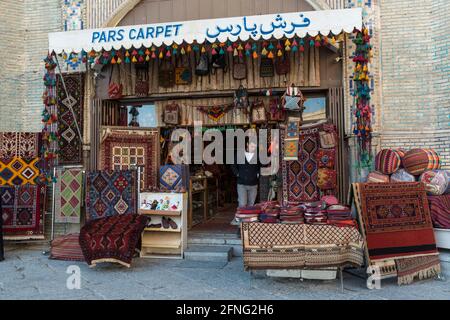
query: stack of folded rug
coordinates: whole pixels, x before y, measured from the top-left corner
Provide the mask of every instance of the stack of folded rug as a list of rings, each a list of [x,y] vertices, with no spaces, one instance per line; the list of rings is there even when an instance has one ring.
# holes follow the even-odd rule
[[[260,221],[264,223],[277,223],[281,220],[279,220],[280,212],[280,207],[278,203],[268,203],[261,208],[263,208],[263,212],[260,216]]]
[[[327,208],[328,224],[353,224],[354,220],[353,221],[351,210],[349,207],[341,205],[332,205]]]
[[[326,224],[327,222],[327,216],[326,205],[325,203],[321,201],[316,201],[318,202],[314,202],[306,203],[304,204],[305,210],[304,217],[305,215],[305,222],[308,224]]]
[[[255,222],[259,221],[260,214],[262,213],[262,210],[260,206],[256,205],[254,206],[239,207],[236,212],[235,217],[239,222]]]
[[[304,208],[303,208],[299,206],[284,206],[286,207],[281,207],[280,214],[280,222],[286,224],[295,223],[299,224],[300,223],[304,223]]]

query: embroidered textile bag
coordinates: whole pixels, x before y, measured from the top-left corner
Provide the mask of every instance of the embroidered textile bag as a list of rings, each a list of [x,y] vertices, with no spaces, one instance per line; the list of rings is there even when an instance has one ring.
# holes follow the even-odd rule
[[[175,69],[175,83],[178,85],[187,85],[192,83],[192,72],[191,67],[190,60],[189,56],[185,55],[184,54],[184,58],[182,55],[180,60],[181,62],[181,66],[177,66]]]
[[[274,66],[272,58],[262,57],[260,63],[260,76],[263,77],[273,77],[274,75]]]
[[[263,101],[257,100],[252,104],[252,108],[251,117],[253,123],[264,123],[267,121],[266,110]]]
[[[120,82],[118,74],[117,75],[118,69],[113,66],[115,65],[112,65],[109,83],[108,91],[108,95],[110,99],[119,99],[123,97],[122,91],[123,89],[122,84],[120,84]],[[112,81],[113,76],[113,72],[115,76],[114,81]],[[114,71],[116,68],[116,72],[115,74]],[[117,78],[117,82],[115,81]]]
[[[179,124],[180,112],[178,104],[172,103],[173,104],[166,105],[164,110],[163,119],[164,123],[172,125],[177,125]]]
[[[144,64],[135,64],[136,70],[135,96],[147,96],[149,92],[148,70],[148,64],[146,63]]]
[[[195,74],[199,76],[204,76],[209,74],[209,61],[208,56],[205,52],[205,54],[201,54],[198,62],[197,63],[195,70]]]
[[[159,86],[168,88],[174,86],[175,82],[175,70],[173,65],[170,59],[162,59],[159,66],[158,78],[159,80]]]
[[[223,54],[217,53],[219,54],[212,55],[211,61],[211,65],[212,69],[210,73],[215,74],[217,69],[223,69],[224,74],[226,71],[227,73],[228,67],[226,60],[226,56],[227,57],[225,53]]]
[[[275,69],[277,74],[280,75],[285,75],[289,73],[290,71],[290,58],[286,52],[282,57],[278,57],[275,62]]]
[[[286,115],[286,114],[285,110],[282,109],[280,105],[280,101],[276,98],[270,100],[269,111],[269,120],[272,121],[285,121]]]
[[[233,78],[236,80],[242,80],[246,78],[247,76],[247,67],[245,61],[240,57],[234,57],[233,60],[234,60],[233,65]]]
[[[234,104],[235,108],[240,108],[247,109],[249,105],[248,98],[248,93],[246,89],[241,85],[235,92],[234,95]]]
[[[303,111],[304,109],[304,103],[306,99],[304,97],[300,89],[293,84],[289,87],[288,87],[285,93],[282,98],[283,104],[284,109],[294,111]]]

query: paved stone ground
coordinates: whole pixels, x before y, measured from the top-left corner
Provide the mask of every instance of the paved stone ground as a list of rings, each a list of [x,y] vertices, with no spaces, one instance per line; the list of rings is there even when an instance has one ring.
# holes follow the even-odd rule
[[[42,254],[42,248],[21,246],[6,247],[6,260],[0,263],[0,299],[173,299],[339,299],[450,299],[450,252],[441,255],[446,262],[442,262],[444,280],[432,280],[420,281],[408,286],[398,286],[395,279],[383,281],[381,290],[370,290],[366,288],[364,279],[348,273],[344,273],[345,287],[344,293],[341,292],[339,280],[325,281],[278,278],[270,278],[257,274],[252,276],[244,271],[241,258],[234,258],[230,263],[197,262],[182,260],[134,259],[131,269],[111,264],[103,264],[91,270],[85,263],[74,263],[52,260]],[[81,290],[67,290],[66,285],[66,268],[73,264],[78,265],[81,270]]]

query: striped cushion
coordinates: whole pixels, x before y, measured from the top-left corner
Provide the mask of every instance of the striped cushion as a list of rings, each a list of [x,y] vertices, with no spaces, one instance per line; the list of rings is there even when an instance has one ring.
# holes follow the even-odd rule
[[[375,169],[379,172],[383,173],[384,174],[391,174],[398,170],[400,166],[401,162],[401,158],[399,154],[398,154],[396,150],[388,149],[383,149],[377,153],[375,160]]]
[[[370,172],[367,178],[367,182],[370,183],[380,183],[389,182],[389,176],[381,173],[379,172]]]
[[[85,261],[79,242],[79,233],[70,234],[54,239],[51,243],[51,249],[50,258],[52,259],[70,261]]]
[[[440,164],[439,157],[435,151],[431,149],[413,149],[408,151],[405,155],[403,159],[403,164],[406,170],[411,174],[415,175],[419,175],[428,170],[439,169]]]

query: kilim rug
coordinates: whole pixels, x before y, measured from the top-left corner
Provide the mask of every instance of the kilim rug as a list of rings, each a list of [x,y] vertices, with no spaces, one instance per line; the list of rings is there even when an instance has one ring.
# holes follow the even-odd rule
[[[16,240],[39,239],[44,239],[44,215],[42,211],[42,201],[45,190],[45,186],[29,185],[21,186],[0,186],[0,199],[2,203],[2,209],[3,231],[5,240]]]
[[[396,260],[399,283],[405,283],[416,276],[421,277],[425,274],[431,274],[429,265],[420,270],[420,260],[416,263],[409,262],[404,270],[413,270],[402,275],[398,269],[398,260],[405,258],[419,258],[425,256],[438,256],[428,204],[427,197],[423,184],[417,182],[405,183],[359,183],[353,184],[353,189],[361,227],[363,225],[364,236],[367,243],[367,254],[370,263],[381,261]],[[440,268],[439,264],[435,264],[433,270],[437,273]]]
[[[17,157],[30,159],[31,158],[38,158],[40,154],[40,133],[7,132],[2,132],[4,133],[0,133],[0,159],[8,159]]]
[[[84,93],[84,73],[71,73],[69,74],[63,74],[64,81],[66,86],[69,97],[67,97],[61,80],[61,75],[57,75],[57,85],[56,87],[58,103],[57,107],[58,121],[59,145],[59,164],[81,164],[83,156],[82,144],[76,126],[77,122],[82,135],[83,133],[83,115]],[[76,118],[75,120],[70,108],[72,108]]]
[[[39,176],[40,172],[39,167],[40,158],[19,158],[15,157],[8,159],[0,159],[0,185],[12,185],[37,184],[39,181]]]
[[[136,171],[125,170],[119,171],[105,170],[103,171],[92,171],[86,173],[86,216],[88,220],[92,220],[116,215],[133,214],[137,213],[137,186]]]
[[[245,269],[280,269],[313,268],[354,266],[361,266],[364,260],[363,245],[363,238],[355,227],[339,227],[328,225],[282,224],[256,223],[242,223],[243,257]]]
[[[281,161],[283,181],[282,188],[283,200],[283,204],[290,202],[303,202],[316,201],[320,199],[320,193],[317,185],[318,167],[318,162],[315,157],[315,154],[319,147],[319,127],[314,127],[309,129],[300,130],[298,157],[298,161]],[[282,130],[281,135],[282,150],[284,150],[284,137],[285,133]]]
[[[69,261],[84,261],[84,257],[79,242],[79,233],[74,233],[55,238],[51,243],[50,259]]]
[[[165,165],[160,167],[159,172],[159,186],[161,190],[166,191],[170,191],[185,192],[189,187],[189,167],[186,165]]]
[[[151,190],[158,187],[158,183],[157,179],[158,175],[159,153],[159,135],[157,131],[141,130],[132,130],[108,129],[104,133],[100,149],[100,169],[105,170],[128,170],[132,166],[137,166],[141,167],[141,190]]]
[[[90,221],[83,226],[80,232],[80,236],[79,240],[82,251],[86,261],[90,267],[94,267],[97,263],[106,262],[113,262],[121,264],[129,268],[137,245],[141,237],[143,231],[148,222],[148,217],[143,215],[131,214],[129,215],[118,215]]]
[[[83,176],[83,172],[80,170],[58,170],[57,175],[55,209],[55,222],[60,223],[80,223],[81,208],[82,200]]]

